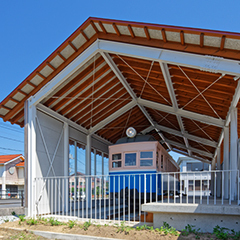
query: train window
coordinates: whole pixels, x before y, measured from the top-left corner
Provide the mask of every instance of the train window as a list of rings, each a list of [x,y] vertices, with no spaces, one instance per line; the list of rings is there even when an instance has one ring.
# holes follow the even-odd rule
[[[147,152],[140,152],[140,158],[153,158],[153,152],[151,151]]]
[[[145,152],[140,152],[140,166],[152,166],[153,164],[153,152],[151,151],[147,151]]]
[[[152,166],[153,164],[153,160],[140,160],[140,166]]]
[[[125,156],[125,166],[136,166],[136,153],[126,153]]]
[[[119,154],[112,154],[112,160],[121,160],[121,153],[117,153]]]
[[[112,168],[117,168],[121,167],[121,163],[123,162],[120,161],[114,161],[116,162],[112,162]]]

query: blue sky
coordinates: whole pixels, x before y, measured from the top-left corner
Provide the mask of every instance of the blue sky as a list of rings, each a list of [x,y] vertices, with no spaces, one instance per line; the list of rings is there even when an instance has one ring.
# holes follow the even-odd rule
[[[214,0],[210,1],[202,0],[182,0],[154,1],[150,0],[146,1],[138,0],[105,1],[93,0],[84,1],[76,0],[20,0],[0,0],[0,28],[1,32],[0,36],[0,102],[23,80],[75,30],[90,16],[95,17],[163,24],[188,27],[240,32],[240,15],[238,14],[240,7],[240,1],[237,0],[233,1]],[[24,137],[23,130],[16,126],[4,122],[0,118],[0,154],[23,153],[24,142]],[[177,155],[173,157],[177,160]]]

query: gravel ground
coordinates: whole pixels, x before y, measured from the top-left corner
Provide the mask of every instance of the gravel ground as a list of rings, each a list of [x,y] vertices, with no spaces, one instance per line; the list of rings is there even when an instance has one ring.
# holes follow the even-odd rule
[[[15,216],[11,215],[7,216],[0,216],[0,224],[7,222],[11,222],[19,220],[19,218]]]

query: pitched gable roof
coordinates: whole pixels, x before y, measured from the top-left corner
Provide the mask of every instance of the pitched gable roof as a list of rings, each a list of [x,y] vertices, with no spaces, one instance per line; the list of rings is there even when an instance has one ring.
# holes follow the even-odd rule
[[[22,161],[24,161],[24,156],[23,158],[22,154],[15,154],[11,155],[0,155],[0,164],[2,164],[7,163],[7,162],[17,158],[19,157],[21,160]]]

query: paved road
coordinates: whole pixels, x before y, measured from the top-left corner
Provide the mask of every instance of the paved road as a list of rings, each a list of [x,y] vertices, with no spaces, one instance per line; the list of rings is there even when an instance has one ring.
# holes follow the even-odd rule
[[[15,207],[20,207],[21,205],[21,199],[0,199],[0,208],[4,208]]]

